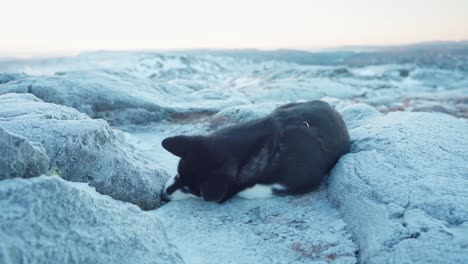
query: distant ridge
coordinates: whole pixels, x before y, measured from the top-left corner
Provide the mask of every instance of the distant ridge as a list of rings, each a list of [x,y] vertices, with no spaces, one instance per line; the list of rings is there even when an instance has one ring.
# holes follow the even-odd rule
[[[90,51],[83,52],[76,56],[86,59],[86,57],[103,56],[111,57],[115,55],[119,56],[123,54],[158,54],[163,56],[168,55],[205,56],[223,56],[237,59],[250,60],[255,62],[268,61],[278,61],[306,65],[321,65],[325,66],[338,65],[357,67],[369,65],[398,64],[411,64],[420,66],[433,67],[451,70],[459,70],[468,72],[468,40],[461,41],[442,41],[426,42],[403,45],[373,46],[347,46],[331,49],[323,49],[319,51],[312,51],[292,49],[263,50],[253,49],[212,49],[208,48],[184,50],[130,50],[114,51],[110,50]],[[39,63],[52,60],[66,60],[71,57],[50,57],[48,58],[14,59],[0,59],[0,65],[7,62],[9,63],[32,62]]]
[[[468,71],[468,40],[461,41],[439,41],[418,43],[406,45],[390,46],[349,46],[336,49],[325,49],[321,51],[311,51],[288,49],[269,50],[243,49],[215,49],[203,49],[184,51],[182,52],[186,54],[227,56],[256,61],[280,61],[308,65],[333,65],[358,66],[392,64],[412,64],[421,66],[443,68],[443,69]]]
[[[468,40],[461,40],[459,41],[438,41],[422,42],[406,44],[396,45],[347,45],[335,48],[324,49],[330,51],[341,51],[345,50],[350,51],[365,51],[370,52],[396,50],[417,50],[440,49],[447,49],[468,48]]]

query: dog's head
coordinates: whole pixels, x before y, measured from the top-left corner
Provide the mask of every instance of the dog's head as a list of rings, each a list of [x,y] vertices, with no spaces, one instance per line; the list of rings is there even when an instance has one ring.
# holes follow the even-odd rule
[[[167,138],[162,141],[162,145],[166,150],[179,157],[178,174],[168,181],[165,186],[162,193],[162,199],[167,201],[172,200],[178,200],[193,197],[198,197],[208,201],[222,202],[228,194],[233,182],[233,177],[235,173],[233,170],[233,166],[229,164],[228,153],[211,138],[202,136],[176,136]]]

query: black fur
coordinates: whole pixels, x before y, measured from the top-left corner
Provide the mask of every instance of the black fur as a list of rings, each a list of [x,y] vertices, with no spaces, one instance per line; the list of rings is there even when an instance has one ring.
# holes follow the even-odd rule
[[[185,190],[208,201],[224,202],[241,191],[258,183],[263,184],[281,184],[287,187],[286,191],[276,191],[277,194],[290,194],[307,192],[315,189],[341,156],[349,150],[349,135],[345,124],[340,115],[326,103],[321,101],[313,101],[305,103],[297,103],[285,105],[278,108],[269,115],[263,118],[242,123],[222,129],[206,136],[179,136],[167,138],[162,142],[163,147],[167,150],[181,158],[178,168],[179,175],[177,185],[187,187]]]

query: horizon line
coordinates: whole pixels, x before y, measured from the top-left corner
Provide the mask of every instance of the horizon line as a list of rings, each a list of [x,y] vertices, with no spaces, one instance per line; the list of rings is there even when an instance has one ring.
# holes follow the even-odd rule
[[[460,44],[468,43],[468,37],[467,39],[451,40],[433,40],[402,43],[390,44],[373,44],[329,45],[289,46],[273,48],[249,47],[232,48],[220,47],[198,47],[176,48],[146,48],[124,49],[109,49],[103,48],[89,49],[71,50],[37,51],[32,51],[28,52],[18,51],[14,52],[10,51],[0,51],[0,60],[12,60],[33,59],[52,58],[73,57],[88,53],[105,52],[172,52],[195,51],[241,51],[245,50],[262,51],[276,51],[287,50],[309,52],[330,52],[345,51],[368,52],[387,49],[387,48],[412,47],[410,46],[427,45]]]

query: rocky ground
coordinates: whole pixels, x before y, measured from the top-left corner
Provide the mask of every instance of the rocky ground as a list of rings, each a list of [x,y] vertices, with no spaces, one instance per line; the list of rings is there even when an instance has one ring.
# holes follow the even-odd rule
[[[85,54],[70,58],[0,61],[0,262],[5,263],[276,263],[466,263],[468,259],[468,129],[467,113],[468,70],[463,67],[463,53],[453,55],[453,64],[446,58],[429,64],[424,60],[383,60],[382,55],[349,57],[327,57],[327,63],[298,59],[290,53],[253,53],[192,52],[182,53],[103,52]],[[266,115],[277,106],[289,101],[326,100],[342,114],[350,131],[352,142],[352,152],[342,157],[320,189],[310,194],[261,200],[234,199],[222,205],[192,199],[161,204],[159,194],[166,179],[176,171],[177,159],[162,149],[160,143],[164,137],[179,134],[204,134],[234,123]]]

